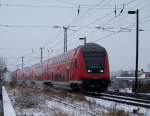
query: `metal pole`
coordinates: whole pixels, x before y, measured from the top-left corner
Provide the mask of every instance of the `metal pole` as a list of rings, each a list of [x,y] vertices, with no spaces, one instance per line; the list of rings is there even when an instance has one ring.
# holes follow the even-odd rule
[[[40,50],[41,48],[41,60],[40,60],[42,63],[43,55],[43,48],[41,46]]]
[[[86,43],[86,37],[84,37],[84,46]]]
[[[66,50],[65,50],[67,53],[67,27],[65,31],[66,37]]]
[[[23,56],[21,57],[22,61],[22,67],[23,69],[24,61],[24,57]]]
[[[84,38],[79,38],[79,40],[84,40],[84,46],[86,43],[86,37],[82,37]]]
[[[136,13],[136,64],[135,77],[135,93],[137,93],[138,83],[138,64],[139,50],[139,11],[137,8]]]
[[[67,52],[67,27],[63,26],[64,32],[64,52]]]

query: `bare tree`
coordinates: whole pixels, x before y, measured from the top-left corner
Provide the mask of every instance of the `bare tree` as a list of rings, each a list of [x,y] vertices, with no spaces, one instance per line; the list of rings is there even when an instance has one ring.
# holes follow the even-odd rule
[[[0,82],[1,84],[3,80],[3,76],[4,74],[7,70],[5,62],[5,59],[1,57],[0,58]]]

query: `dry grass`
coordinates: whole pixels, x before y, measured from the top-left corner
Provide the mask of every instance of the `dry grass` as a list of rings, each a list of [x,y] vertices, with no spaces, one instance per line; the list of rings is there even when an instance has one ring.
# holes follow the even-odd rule
[[[54,116],[69,116],[67,114],[61,111],[56,111]]]
[[[40,92],[43,93],[43,94],[46,98],[47,99],[51,100],[51,98],[55,98],[56,96],[64,100],[64,98],[65,100],[68,95],[67,92],[61,92],[49,91],[46,93],[43,91]]]
[[[119,111],[115,110],[117,111],[112,111],[105,114],[105,116],[130,116],[129,113],[127,113],[122,110],[117,110]]]
[[[81,102],[86,101],[86,100],[85,96],[78,94],[77,95],[73,95],[72,98],[73,101],[77,102]]]
[[[68,93],[64,91],[62,92],[53,92],[54,95],[62,98],[63,99],[65,99],[68,95]]]
[[[56,107],[53,108],[54,114],[53,116],[68,116],[68,114],[62,111]]]
[[[19,92],[20,92],[22,96],[29,96],[33,95],[33,91],[34,92],[32,88],[25,87],[21,86],[18,86],[17,88]]]
[[[11,81],[9,84],[10,88],[12,89],[16,88],[17,84],[17,82],[15,81]]]
[[[58,95],[60,97],[65,99],[68,95],[68,93],[64,91],[64,92],[57,93],[56,95]]]
[[[65,91],[61,92],[49,92],[48,96],[49,94],[52,98],[54,96],[52,95],[57,96],[63,99],[67,99],[66,98],[71,100],[73,102],[81,102],[86,101],[86,100],[85,96],[81,95],[82,94],[77,94],[73,95]]]

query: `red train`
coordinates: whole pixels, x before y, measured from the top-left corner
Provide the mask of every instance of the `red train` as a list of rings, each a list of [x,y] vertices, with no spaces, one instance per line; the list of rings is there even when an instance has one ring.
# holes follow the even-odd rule
[[[56,84],[60,84],[64,86],[68,86],[74,90],[97,91],[100,92],[106,90],[110,82],[109,62],[107,53],[105,49],[101,46],[97,44],[93,43],[88,43],[85,45],[83,45],[76,48],[66,53],[64,53],[60,55],[49,59],[40,63],[33,65],[34,66],[24,68],[13,72],[13,79],[14,79],[21,82],[31,82],[32,84],[38,82],[42,82],[42,83],[47,85]]]

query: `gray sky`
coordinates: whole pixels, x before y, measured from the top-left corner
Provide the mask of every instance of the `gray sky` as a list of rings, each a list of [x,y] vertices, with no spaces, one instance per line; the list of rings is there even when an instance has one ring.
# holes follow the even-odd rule
[[[136,10],[138,7],[140,11],[139,13],[140,29],[145,30],[139,32],[140,49],[139,54],[139,69],[143,68],[143,69],[147,70],[147,67],[150,62],[150,55],[149,51],[150,47],[150,40],[149,36],[150,30],[150,14],[149,10],[150,2],[149,0],[81,0],[18,0],[0,0],[1,5],[0,6],[0,57],[7,57],[7,65],[11,70],[15,70],[17,65],[21,65],[21,56],[25,57],[24,61],[26,66],[31,65],[40,61],[40,47],[44,47],[44,59],[54,56],[63,52],[63,28],[53,28],[53,26],[75,26],[69,28],[73,30],[68,30],[68,48],[71,49],[83,44],[83,41],[79,41],[79,37],[87,36],[87,42],[94,42],[99,44],[105,47],[108,52],[109,57],[110,61],[110,66],[111,70],[117,70],[122,69],[126,70],[135,68],[135,29],[136,15],[127,14],[127,10]],[[120,28],[126,28],[131,29],[131,32],[121,32],[124,31],[130,31],[128,30],[120,30]],[[101,27],[105,29],[98,29],[95,27]],[[78,8],[80,4],[79,13],[78,15]],[[122,13],[119,12],[123,9]]]

